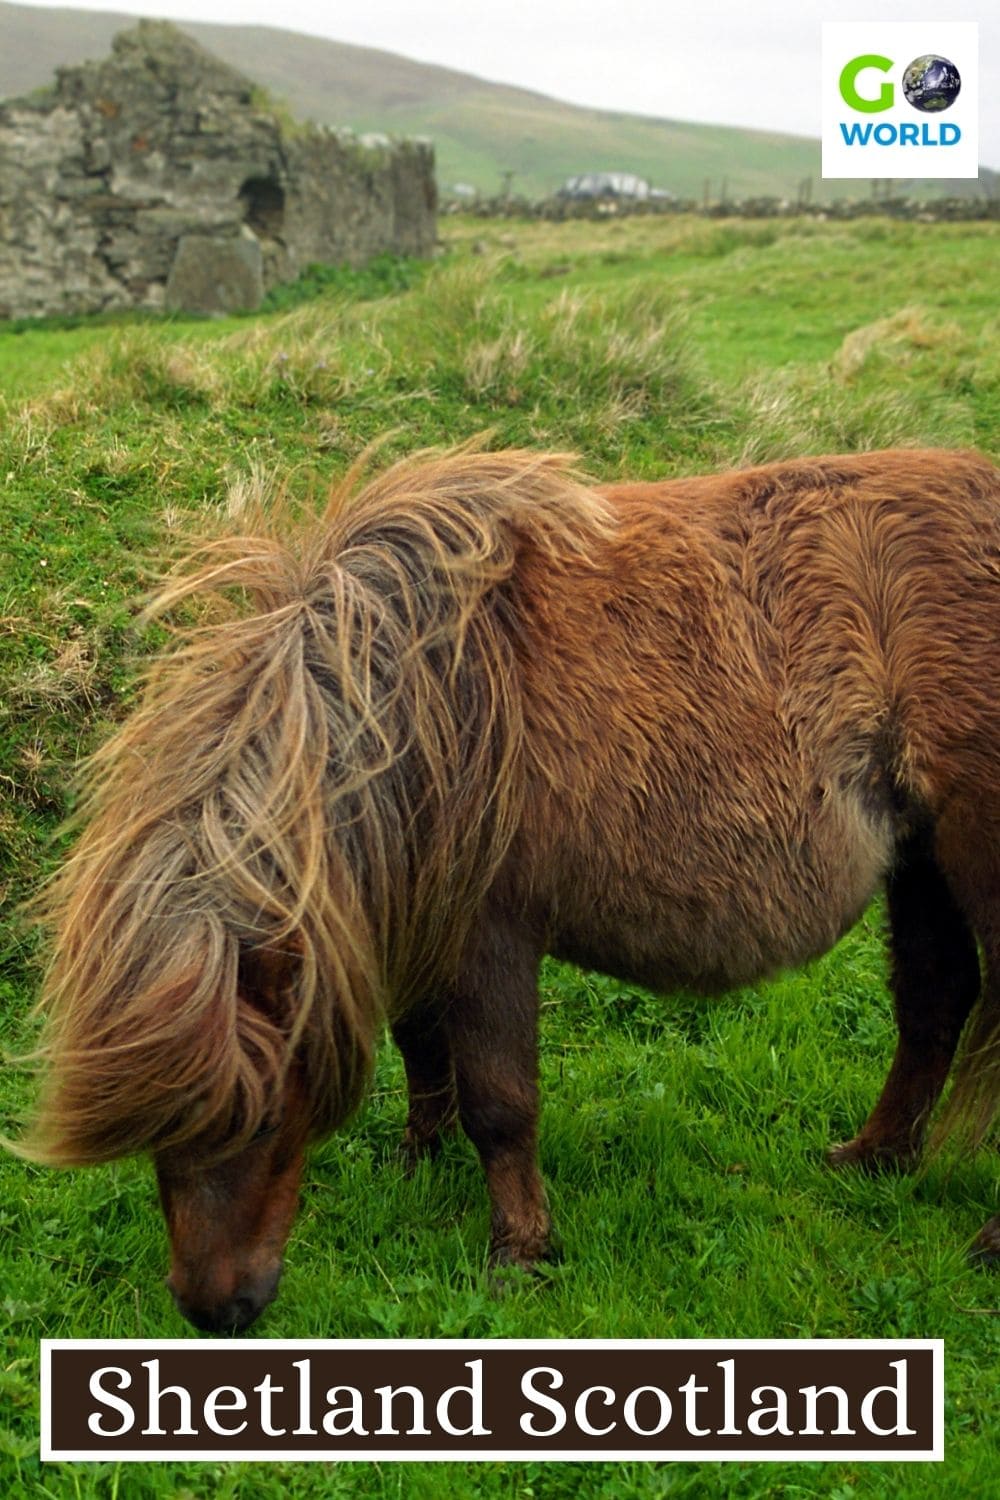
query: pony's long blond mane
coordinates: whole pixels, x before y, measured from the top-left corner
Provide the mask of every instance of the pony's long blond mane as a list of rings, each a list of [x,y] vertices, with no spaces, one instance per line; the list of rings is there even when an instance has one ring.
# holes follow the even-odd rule
[[[168,578],[155,607],[166,611],[193,595],[216,595],[208,620],[188,630],[149,673],[141,706],[88,765],[77,846],[44,897],[53,953],[43,993],[45,1085],[35,1127],[19,1151],[52,1164],[86,1163],[151,1149],[238,1150],[265,1121],[294,1058],[315,1135],[336,1127],[361,1100],[380,1021],[455,970],[469,927],[516,830],[522,803],[522,713],[509,632],[517,613],[516,562],[523,547],[560,559],[585,554],[609,524],[603,503],[554,456],[466,451],[401,461],[359,491],[351,478],[334,492],[321,519],[292,523],[285,510],[256,517],[251,533],[209,541]],[[284,968],[288,980],[272,989],[253,982],[262,955]]]

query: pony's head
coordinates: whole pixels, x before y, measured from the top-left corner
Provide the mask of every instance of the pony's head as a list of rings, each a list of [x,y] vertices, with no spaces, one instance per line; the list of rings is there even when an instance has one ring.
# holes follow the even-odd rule
[[[273,1128],[266,1127],[233,1157],[209,1167],[185,1154],[163,1153],[156,1158],[159,1195],[171,1242],[171,1269],[166,1281],[180,1313],[200,1331],[232,1333],[246,1329],[275,1297],[281,1274],[283,1253],[297,1207],[305,1138],[293,1108]]]
[[[181,1313],[201,1331],[237,1332],[249,1325],[275,1295],[295,1210],[305,1150],[310,1139],[333,1130],[359,1104],[369,1070],[374,1033],[320,985],[309,995],[308,957],[298,936],[238,955],[224,939],[217,949],[196,920],[185,937],[195,950],[173,967],[165,944],[162,975],[143,985],[141,973],[123,1005],[125,979],[105,963],[110,980],[103,1019],[92,1015],[81,1035],[79,1014],[51,1027],[46,1045],[50,1063],[33,1137],[19,1149],[34,1159],[62,1165],[92,1164],[143,1151],[152,1155],[172,1253],[168,1285]]]
[[[46,1079],[36,1124],[21,1154],[57,1165],[85,1164],[143,1152],[153,1155],[172,1246],[171,1288],[180,1310],[201,1329],[230,1330],[247,1326],[275,1293],[308,1140],[336,1129],[361,1101],[381,1019],[454,974],[473,918],[510,844],[522,806],[523,726],[515,659],[507,627],[517,606],[516,563],[523,546],[579,555],[607,523],[603,506],[547,455],[463,453],[399,464],[354,496],[350,482],[335,492],[325,516],[302,526],[279,508],[242,535],[208,543],[166,583],[161,608],[206,591],[214,595],[210,612],[152,669],[140,707],[89,765],[80,811],[81,835],[42,903],[54,942],[44,994]]]
[[[157,1186],[171,1246],[171,1268],[166,1282],[181,1314],[201,1331],[225,1334],[247,1328],[277,1293],[284,1249],[294,1219],[306,1145],[315,1130],[315,1111],[310,1100],[309,1051],[287,1047],[294,1023],[291,1009],[301,977],[301,946],[291,939],[281,946],[252,952],[237,964],[237,1014],[244,1026],[241,1047],[252,1068],[252,1082],[239,1105],[232,1093],[220,1119],[202,1104],[193,1105],[188,1134],[153,1147]],[[348,1088],[356,1104],[367,1066],[367,1043],[353,1043],[344,1035],[341,1052],[355,1076]],[[324,1129],[337,1123],[327,1115]]]
[[[216,1144],[202,1136],[158,1150],[154,1156],[160,1199],[171,1243],[171,1269],[166,1281],[181,1314],[199,1329],[210,1332],[236,1332],[248,1327],[275,1296],[280,1278],[283,1253],[296,1211],[305,1147],[312,1132],[308,1090],[295,1060],[270,1079],[265,1109],[255,1129],[245,1124],[236,1137]],[[282,1010],[281,997],[293,988],[301,956],[289,945],[287,950],[262,950],[240,966],[237,1006],[259,1016],[273,1016]]]

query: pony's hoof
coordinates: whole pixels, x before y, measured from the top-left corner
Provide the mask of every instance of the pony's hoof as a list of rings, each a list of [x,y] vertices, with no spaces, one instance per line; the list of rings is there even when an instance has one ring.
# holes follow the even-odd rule
[[[441,1141],[438,1135],[428,1138],[419,1138],[412,1135],[408,1130],[400,1141],[396,1151],[396,1158],[404,1173],[408,1177],[413,1175],[419,1163],[424,1160],[432,1161],[440,1155]]]
[[[502,1300],[520,1290],[524,1290],[535,1283],[538,1278],[537,1265],[511,1261],[504,1263],[493,1261],[488,1272],[488,1286],[490,1295],[497,1300]]]
[[[406,1175],[411,1176],[420,1161],[427,1160],[434,1161],[440,1156],[445,1139],[454,1137],[457,1128],[454,1120],[446,1120],[440,1126],[430,1131],[421,1131],[407,1124],[397,1149],[397,1157]]]
[[[995,1269],[1000,1268],[1000,1214],[991,1219],[980,1232],[970,1246],[968,1253],[969,1263],[978,1268]]]
[[[551,1232],[543,1243],[519,1249],[509,1245],[495,1246],[491,1251],[489,1261],[489,1286],[494,1295],[503,1296],[521,1287],[546,1280],[550,1269],[561,1262],[563,1258],[562,1246],[558,1236]]]
[[[832,1146],[826,1152],[826,1164],[832,1168],[855,1167],[873,1175],[885,1172],[907,1173],[915,1167],[919,1153],[915,1150],[886,1145],[876,1145],[857,1138]]]
[[[518,1291],[543,1286],[549,1280],[555,1257],[548,1254],[543,1258],[529,1262],[511,1260],[506,1262],[492,1261],[487,1282],[491,1295],[500,1300]]]

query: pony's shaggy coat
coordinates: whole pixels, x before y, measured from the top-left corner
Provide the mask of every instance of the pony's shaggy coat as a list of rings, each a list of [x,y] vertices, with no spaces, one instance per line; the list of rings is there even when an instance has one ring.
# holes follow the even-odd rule
[[[494,1248],[527,1263],[543,1252],[548,1222],[535,1166],[535,972],[545,950],[666,990],[680,982],[714,991],[823,952],[888,881],[899,1048],[879,1106],[838,1160],[906,1160],[916,1152],[964,1026],[967,1038],[945,1122],[983,1134],[1000,1091],[1000,475],[974,454],[905,451],[804,460],[715,477],[591,488],[551,456],[463,451],[400,463],[355,495],[340,487],[321,520],[293,525],[284,512],[247,535],[209,543],[164,588],[163,609],[199,592],[237,589],[249,603],[202,624],[153,669],[142,706],[92,764],[82,838],[47,897],[56,943],[46,990],[48,1077],[35,1132],[23,1149],[40,1160],[80,1164],[147,1149],[206,1162],[237,1156],[278,1113],[290,1068],[311,1134],[334,1129],[361,1098],[379,1025],[388,1020],[404,1053],[411,1093],[410,1144],[423,1147],[457,1113],[483,1155],[494,1203]]]

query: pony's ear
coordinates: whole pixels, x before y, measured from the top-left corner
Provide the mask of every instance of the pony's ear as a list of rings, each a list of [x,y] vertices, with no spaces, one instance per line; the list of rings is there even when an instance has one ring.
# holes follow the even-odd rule
[[[241,956],[239,970],[241,992],[247,1001],[273,1019],[281,1017],[287,1010],[287,994],[297,975],[303,951],[303,942],[299,935],[293,933],[273,943],[249,950]]]

